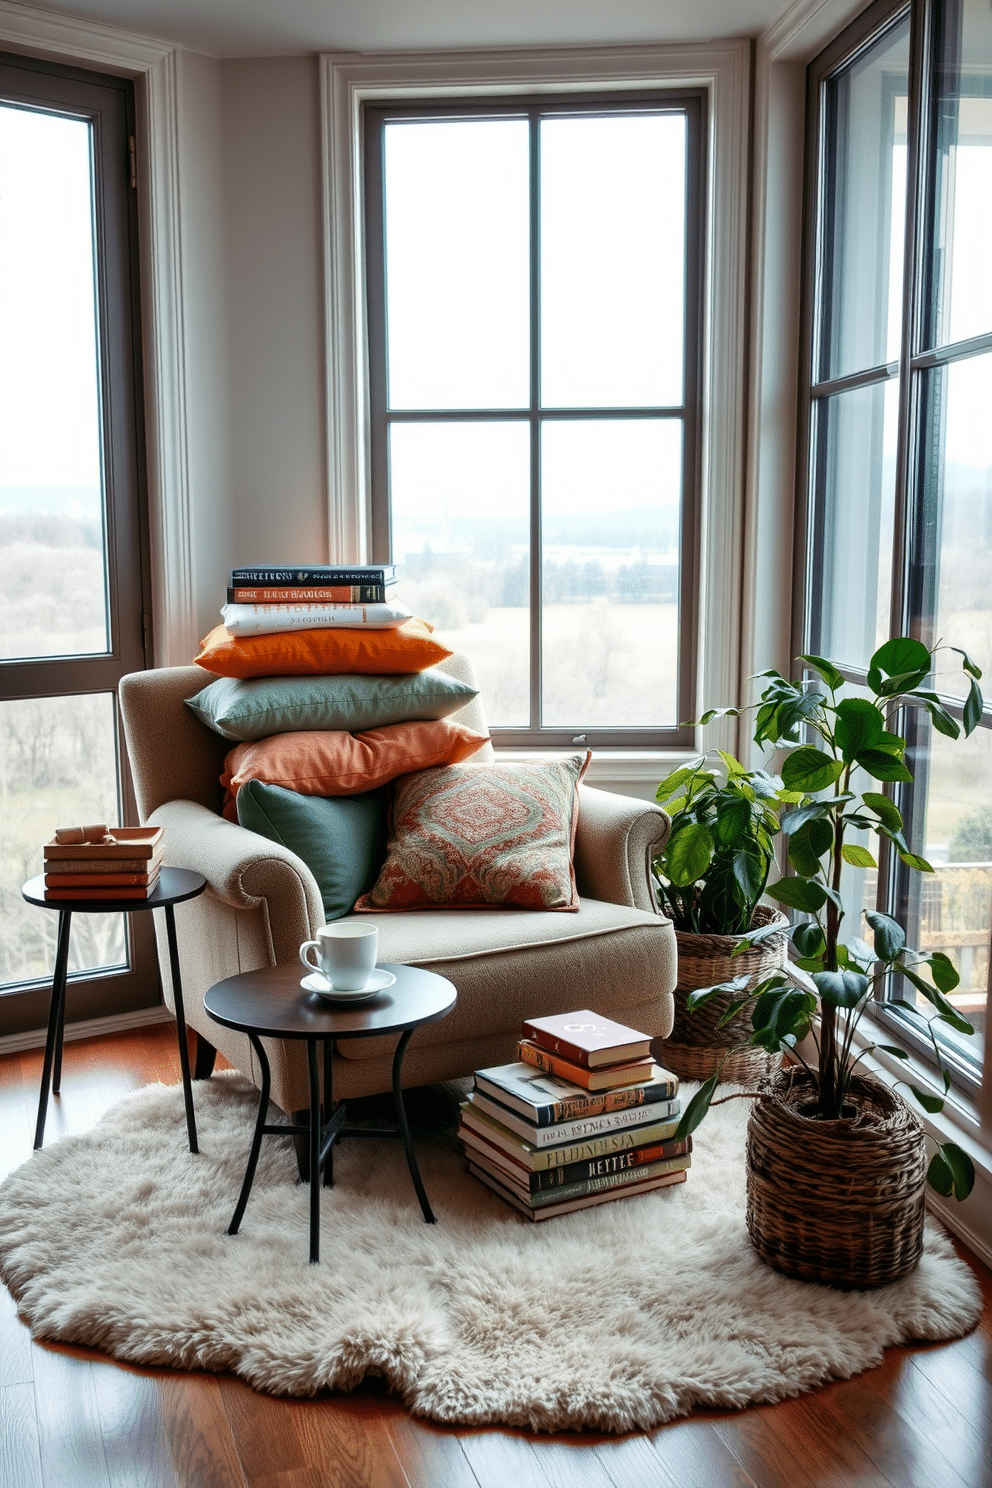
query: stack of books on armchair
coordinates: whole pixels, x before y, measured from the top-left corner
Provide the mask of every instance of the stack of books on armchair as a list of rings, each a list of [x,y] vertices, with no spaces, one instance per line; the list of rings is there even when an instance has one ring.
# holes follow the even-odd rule
[[[86,900],[99,899],[129,900],[147,898],[157,885],[164,852],[164,827],[109,828],[101,826],[60,828],[53,839],[44,845],[44,881],[46,898]]]
[[[475,1072],[473,1090],[461,1108],[459,1131],[471,1172],[533,1222],[684,1181],[691,1163],[691,1137],[676,1143],[673,1138],[680,1116],[677,1076],[652,1062],[649,1037],[599,1015],[584,1011],[526,1021],[518,1048],[520,1061]]]

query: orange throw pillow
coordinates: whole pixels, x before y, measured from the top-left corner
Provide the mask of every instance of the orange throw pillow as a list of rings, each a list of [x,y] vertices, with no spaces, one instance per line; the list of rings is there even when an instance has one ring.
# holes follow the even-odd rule
[[[398,723],[358,733],[322,730],[287,733],[237,745],[226,757],[220,780],[225,791],[224,816],[236,822],[236,795],[243,783],[255,779],[304,794],[325,797],[365,793],[403,774],[428,767],[463,761],[488,742],[488,736],[451,721],[450,719]]]
[[[381,630],[340,628],[277,632],[253,636],[234,636],[222,625],[215,627],[203,641],[195,662],[208,671],[223,676],[241,679],[266,676],[334,675],[341,674],[387,675],[417,673],[451,655],[451,650],[432,638],[432,627],[423,619],[413,618],[395,629]]]

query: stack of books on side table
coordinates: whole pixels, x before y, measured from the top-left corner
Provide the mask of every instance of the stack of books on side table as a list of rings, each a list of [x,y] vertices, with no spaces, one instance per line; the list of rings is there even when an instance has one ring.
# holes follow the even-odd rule
[[[473,1090],[461,1108],[459,1131],[471,1173],[534,1222],[684,1181],[691,1163],[691,1137],[677,1143],[672,1139],[680,1117],[677,1076],[652,1062],[649,1037],[597,1014],[584,1011],[526,1021],[519,1047],[520,1061],[475,1072]]]
[[[44,881],[46,898],[71,899],[111,899],[130,900],[146,898],[152,893],[157,883],[164,854],[164,827],[109,828],[100,826],[60,828],[53,839],[44,845]]]

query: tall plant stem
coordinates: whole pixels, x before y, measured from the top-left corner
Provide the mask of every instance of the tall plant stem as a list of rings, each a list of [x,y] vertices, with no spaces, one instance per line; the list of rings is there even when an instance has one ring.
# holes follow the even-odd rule
[[[840,1114],[838,1107],[839,1076],[837,1042],[837,1009],[829,1004],[821,1003],[821,1036],[819,1056],[819,1089],[818,1114],[828,1119],[836,1119]],[[841,878],[843,866],[843,823],[838,812],[835,817],[834,834],[831,862],[831,887],[834,897],[827,900],[826,915],[824,969],[830,971],[837,971],[837,948],[843,911],[839,908]],[[850,766],[844,776],[843,791],[847,791],[850,775]],[[839,781],[834,794],[840,793],[841,787]]]

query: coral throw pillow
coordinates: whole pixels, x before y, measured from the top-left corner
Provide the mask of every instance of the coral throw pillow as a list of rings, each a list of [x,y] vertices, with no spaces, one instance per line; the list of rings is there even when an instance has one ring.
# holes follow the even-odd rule
[[[237,821],[236,795],[248,780],[260,780],[305,795],[330,797],[369,792],[409,771],[465,760],[488,742],[488,737],[448,719],[399,723],[358,733],[322,730],[285,733],[257,741],[241,743],[227,754],[220,780],[225,792],[223,813],[228,819]]]
[[[389,675],[416,673],[452,655],[451,650],[433,639],[432,627],[423,619],[413,618],[395,629],[312,629],[247,636],[233,636],[223,625],[215,627],[202,643],[195,662],[209,672],[228,677],[241,677],[358,674]]]
[[[386,861],[373,888],[356,902],[356,910],[376,912],[434,907],[510,906],[538,910],[576,910],[579,904],[572,861],[578,813],[578,785],[590,759],[587,754],[529,763],[465,764],[423,770],[394,784]]]

